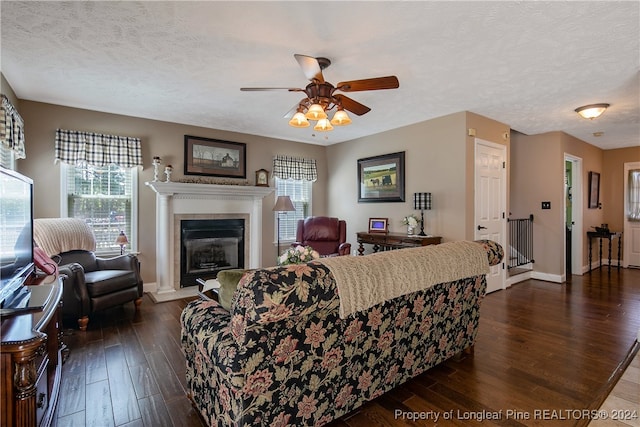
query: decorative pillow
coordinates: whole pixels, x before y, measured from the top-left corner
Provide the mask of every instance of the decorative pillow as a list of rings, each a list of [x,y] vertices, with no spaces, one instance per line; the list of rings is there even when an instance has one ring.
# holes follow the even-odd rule
[[[491,240],[484,239],[480,240],[475,241],[483,246],[487,252],[489,264],[491,267],[500,263],[504,257],[504,250],[500,244]]]
[[[218,295],[218,301],[222,307],[229,311],[231,308],[231,303],[233,295],[242,276],[248,270],[240,269],[229,269],[220,271],[217,275],[217,279],[220,284],[220,287]]]

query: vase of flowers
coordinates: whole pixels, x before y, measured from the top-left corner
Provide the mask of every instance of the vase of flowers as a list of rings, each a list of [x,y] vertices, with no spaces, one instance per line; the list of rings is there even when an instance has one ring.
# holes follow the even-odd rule
[[[420,222],[420,218],[419,220],[414,214],[410,214],[412,215],[405,216],[402,221],[403,224],[407,226],[407,235],[411,235],[415,234],[415,230]]]
[[[298,245],[299,246],[292,247],[286,250],[279,256],[277,261],[279,265],[285,265],[305,263],[316,259],[320,258],[320,254],[316,251],[310,246],[306,246]]]

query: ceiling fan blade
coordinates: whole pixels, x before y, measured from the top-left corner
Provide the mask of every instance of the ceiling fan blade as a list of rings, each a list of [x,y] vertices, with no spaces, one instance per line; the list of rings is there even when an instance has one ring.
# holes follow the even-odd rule
[[[399,87],[399,82],[396,76],[385,76],[387,77],[382,77],[366,79],[341,82],[336,86],[336,89],[346,92],[388,89],[394,89]]]
[[[345,109],[352,112],[357,115],[361,116],[361,115],[365,114],[371,110],[370,108],[344,95],[340,94],[335,94],[334,97],[339,100],[341,106]]]
[[[324,83],[324,79],[320,65],[317,59],[313,57],[308,56],[299,54],[294,54],[295,58],[299,64],[303,72],[307,79],[311,81],[317,80],[321,83]]]
[[[245,88],[240,88],[241,91],[265,91],[282,90],[286,90],[292,92],[304,92],[304,89],[300,88],[296,88],[276,87],[243,87]]]

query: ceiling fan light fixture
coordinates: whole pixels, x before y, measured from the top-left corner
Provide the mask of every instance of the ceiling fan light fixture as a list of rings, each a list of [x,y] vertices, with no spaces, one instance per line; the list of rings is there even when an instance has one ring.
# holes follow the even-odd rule
[[[342,109],[339,109],[334,115],[330,122],[332,125],[339,126],[343,126],[351,124],[352,122],[350,118],[346,112]]]
[[[310,123],[302,112],[296,112],[292,118],[289,122],[289,125],[296,128],[305,128],[310,126]]]
[[[601,103],[597,104],[592,104],[583,106],[575,109],[575,112],[585,119],[593,120],[603,114],[610,104],[606,103]]]
[[[310,105],[306,114],[305,115],[306,118],[310,120],[318,120],[327,119],[327,116],[328,117],[323,108],[320,104],[315,103],[311,105]]]
[[[327,118],[325,118],[318,120],[318,121],[314,127],[314,130],[323,132],[324,131],[329,131],[333,130],[333,126]]]

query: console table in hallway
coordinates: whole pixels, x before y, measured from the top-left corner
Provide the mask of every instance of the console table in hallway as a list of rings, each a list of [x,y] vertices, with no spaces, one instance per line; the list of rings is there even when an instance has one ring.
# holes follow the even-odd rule
[[[409,235],[397,233],[379,233],[357,232],[358,252],[360,256],[364,254],[364,244],[372,244],[374,252],[389,250],[440,244],[443,238],[437,236],[429,236]]]
[[[611,267],[612,249],[612,239],[617,237],[618,241],[617,266],[618,270],[621,265],[620,258],[622,242],[622,232],[596,232],[591,231],[587,232],[588,240],[588,259],[589,273],[592,269],[592,239],[599,239],[599,267],[602,268],[602,240],[604,239],[608,240],[608,271],[610,272]]]

